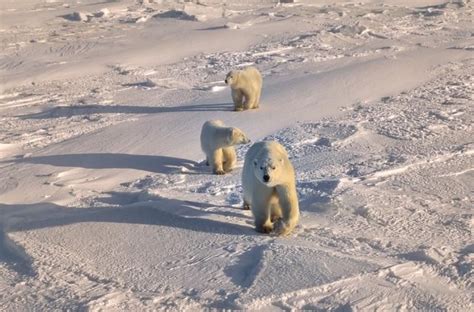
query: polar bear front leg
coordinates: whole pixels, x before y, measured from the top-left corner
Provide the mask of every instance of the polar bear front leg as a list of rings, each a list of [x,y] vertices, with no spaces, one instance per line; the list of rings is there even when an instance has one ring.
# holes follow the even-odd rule
[[[213,158],[211,160],[213,171],[214,174],[221,175],[225,173],[225,172],[223,169],[223,153],[222,149],[216,149],[213,153],[211,158]]]
[[[273,229],[273,225],[270,219],[272,200],[273,195],[274,197],[274,192],[273,188],[269,188],[263,189],[259,188],[258,190],[254,190],[252,196],[252,202],[250,207],[254,216],[255,220],[256,231],[263,233],[270,233]]]
[[[221,149],[223,150],[223,168],[225,172],[229,172],[232,171],[236,164],[236,160],[237,156],[236,155],[235,148],[232,146]]]
[[[280,219],[282,218],[282,211],[279,201],[272,203],[271,208],[271,214],[270,218],[272,223],[276,222]]]
[[[243,109],[243,94],[241,90],[236,89],[232,89],[231,93],[234,104],[234,110],[237,111],[242,111]]]
[[[295,187],[290,185],[282,185],[276,187],[277,192],[281,206],[282,218],[277,221],[275,225],[275,232],[279,235],[286,235],[290,233],[294,228],[297,224],[299,219],[299,207],[297,195]]]

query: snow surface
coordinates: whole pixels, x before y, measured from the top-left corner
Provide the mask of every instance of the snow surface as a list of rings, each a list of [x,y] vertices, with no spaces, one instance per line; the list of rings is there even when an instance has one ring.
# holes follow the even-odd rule
[[[0,311],[50,310],[133,311],[160,310],[193,311],[207,309],[354,311],[434,310],[465,311],[472,310],[474,245],[472,235],[474,175],[473,109],[474,91],[474,3],[469,0],[415,0],[302,1],[280,4],[270,0],[175,2],[171,1],[3,0],[0,4],[0,92]],[[243,129],[253,141],[275,139],[286,147],[297,172],[297,182],[302,218],[295,232],[286,238],[255,233],[250,212],[242,209],[240,173],[247,146],[238,147],[239,166],[231,175],[212,176],[199,147],[199,132],[204,121],[216,118]],[[227,71],[248,65],[258,66],[265,78],[260,110],[233,113],[230,92],[222,82]]]

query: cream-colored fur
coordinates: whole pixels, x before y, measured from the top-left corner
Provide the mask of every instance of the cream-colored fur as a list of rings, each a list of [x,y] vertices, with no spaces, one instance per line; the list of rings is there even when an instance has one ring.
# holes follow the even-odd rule
[[[250,207],[254,216],[255,222],[256,230],[263,233],[268,233],[272,231],[279,235],[286,235],[291,232],[298,222],[299,218],[299,207],[296,189],[296,182],[294,169],[283,146],[274,141],[256,142],[246,153],[242,176],[242,180],[244,203],[244,208]]]
[[[259,107],[260,98],[262,86],[262,76],[256,67],[247,67],[242,70],[233,70],[227,74],[225,81],[231,88],[231,93],[234,104],[235,111],[240,111],[250,109],[255,109]]]
[[[202,129],[200,138],[202,151],[206,154],[206,160],[207,164],[212,166],[213,173],[220,175],[231,171],[235,166],[237,160],[234,145],[250,143],[250,141],[240,129],[232,127],[226,127],[221,120],[212,120],[204,123]]]

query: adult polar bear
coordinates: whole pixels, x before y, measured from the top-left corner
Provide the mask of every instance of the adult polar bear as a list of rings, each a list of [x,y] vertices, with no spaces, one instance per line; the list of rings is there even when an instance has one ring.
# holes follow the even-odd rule
[[[256,67],[247,67],[242,70],[234,70],[228,73],[224,82],[231,87],[231,92],[235,111],[240,111],[250,109],[255,109],[259,107],[259,104],[262,86],[262,76]]]
[[[274,141],[266,141],[256,143],[248,150],[245,159],[242,176],[242,180],[244,203],[244,208],[250,207],[254,216],[256,229],[259,232],[268,233],[273,230],[280,235],[286,235],[291,232],[298,222],[299,218],[299,208],[296,187],[296,182],[294,169],[283,146]]]
[[[207,165],[211,165],[215,174],[221,175],[231,171],[235,166],[237,160],[234,145],[250,143],[250,141],[240,129],[233,127],[226,127],[221,120],[211,120],[205,122],[203,125],[200,138],[202,151],[206,154],[206,159]]]

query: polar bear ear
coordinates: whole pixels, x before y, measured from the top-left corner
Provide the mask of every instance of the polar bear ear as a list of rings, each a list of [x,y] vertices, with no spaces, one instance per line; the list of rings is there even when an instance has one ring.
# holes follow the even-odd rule
[[[237,79],[240,73],[240,70],[233,70],[232,73],[232,79],[235,80]]]

